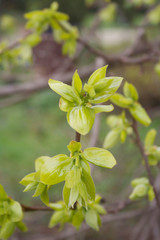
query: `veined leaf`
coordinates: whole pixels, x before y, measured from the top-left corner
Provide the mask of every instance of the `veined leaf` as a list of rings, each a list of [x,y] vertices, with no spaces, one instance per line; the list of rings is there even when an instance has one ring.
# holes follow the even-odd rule
[[[120,129],[118,128],[116,128],[110,131],[109,132],[106,136],[104,142],[103,147],[107,149],[111,148],[116,144],[120,137]]]
[[[81,147],[82,147],[80,142],[72,141],[71,141],[67,147],[69,151],[73,154],[76,152],[77,152],[81,151]]]
[[[64,217],[64,211],[56,211],[52,216],[49,223],[49,228],[52,228],[53,227],[61,221]]]
[[[33,173],[31,173],[25,176],[20,182],[20,184],[24,185],[25,186],[26,186],[31,183],[35,182],[35,172]]]
[[[105,78],[106,72],[106,68],[107,70],[108,65],[105,66],[100,68],[93,72],[89,79],[88,80],[88,84],[93,85],[99,81],[100,79]]]
[[[0,230],[0,239],[8,239],[13,233],[15,229],[15,223],[8,220],[6,220],[3,224]]]
[[[68,156],[63,154],[59,154],[52,158],[47,159],[45,162],[41,171],[40,180],[43,183],[48,185],[52,185],[56,184],[65,180],[65,172],[70,166],[71,161],[69,157]]]
[[[82,177],[84,184],[85,182],[86,187],[89,197],[90,200],[93,201],[95,200],[95,186],[93,180],[91,176],[88,172],[83,169],[83,173]]]
[[[13,222],[18,222],[22,220],[23,216],[23,212],[21,206],[18,202],[11,200],[10,205],[10,220]]]
[[[115,166],[116,162],[116,161],[112,154],[108,151],[104,149],[92,147],[90,148],[85,149],[83,153],[84,153],[84,158],[88,161],[96,165],[103,167],[109,168],[113,168]]]
[[[59,101],[59,107],[61,111],[68,112],[71,108],[75,107],[75,104],[74,103],[67,100],[62,97],[61,97]]]
[[[122,94],[115,93],[117,94],[115,94],[111,97],[111,101],[116,105],[123,108],[130,108],[133,104],[134,103],[132,99],[124,97]]]
[[[108,105],[100,105],[92,106],[91,108],[94,110],[96,114],[102,112],[109,112],[113,111],[114,108],[112,104]]]
[[[149,184],[149,180],[145,177],[140,177],[142,178],[137,178],[133,180],[132,179],[131,185],[134,187],[141,184],[145,184],[148,185]]]
[[[72,188],[78,184],[81,180],[81,172],[80,168],[75,166],[72,170],[69,171],[65,178],[66,186],[68,188]]]
[[[129,109],[130,111],[130,112],[134,118],[142,124],[146,126],[150,125],[151,121],[151,120],[144,108],[138,103],[135,103],[134,106]]]
[[[74,90],[75,94],[77,94],[78,98],[79,97],[82,89],[82,82],[78,73],[77,70],[76,70],[73,76],[72,81],[72,86]]]
[[[133,85],[128,83],[129,82],[125,82],[123,90],[124,91],[124,95],[128,98],[131,98],[135,101],[137,101],[139,97],[138,94],[137,90],[136,89]]]
[[[71,189],[67,188],[65,184],[63,190],[63,199],[67,206],[68,207],[69,206],[69,202],[70,194]]]
[[[36,197],[42,194],[46,187],[46,185],[40,182],[41,183],[38,183],[36,190],[33,196],[34,197]]]
[[[150,129],[152,130],[149,130],[145,138],[145,148],[148,149],[154,144],[155,138],[157,133],[155,129]]]
[[[94,89],[96,93],[96,94],[93,98],[89,99],[89,102],[96,104],[104,102],[110,99],[113,94],[117,91],[123,79],[124,78],[118,77],[110,77],[102,79],[94,85]]]
[[[78,198],[79,194],[78,187],[76,186],[72,188],[71,189],[69,199],[69,207],[74,207],[74,205],[76,202]]]
[[[89,226],[97,231],[99,230],[98,221],[98,219],[96,211],[92,209],[88,209],[90,210],[86,211],[85,216],[85,220],[86,222]]]
[[[95,113],[93,109],[87,107],[81,106],[71,109],[67,114],[67,119],[70,126],[79,133],[83,135],[86,135],[91,129],[93,125],[95,117]]]
[[[65,99],[66,99],[71,102],[75,102],[76,101],[76,97],[73,90],[72,86],[70,86],[59,81],[50,79],[48,82],[49,85],[51,89],[61,96]]]

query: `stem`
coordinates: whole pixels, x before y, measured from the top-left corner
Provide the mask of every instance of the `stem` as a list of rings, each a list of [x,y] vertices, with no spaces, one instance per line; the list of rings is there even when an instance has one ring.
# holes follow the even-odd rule
[[[76,131],[75,137],[75,141],[80,142],[81,135],[77,132]]]
[[[23,204],[21,204],[21,206],[24,212],[35,211],[52,211],[54,210],[48,207],[39,207],[27,206]]]
[[[148,157],[145,152],[144,147],[141,141],[138,129],[137,123],[135,119],[133,119],[133,125],[132,125],[134,133],[135,133],[137,145],[140,151],[145,163],[145,167],[148,175],[149,181],[151,185],[153,188],[153,189],[155,196],[156,202],[159,209],[160,209],[160,201],[158,195],[158,193],[154,185],[154,182],[152,174],[151,169],[148,162]]]

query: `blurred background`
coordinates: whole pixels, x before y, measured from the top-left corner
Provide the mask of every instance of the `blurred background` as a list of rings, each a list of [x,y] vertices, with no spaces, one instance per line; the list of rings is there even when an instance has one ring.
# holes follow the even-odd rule
[[[66,120],[66,114],[58,108],[59,96],[50,90],[47,84],[48,79],[58,77],[63,81],[63,76],[67,76],[66,81],[71,82],[72,73],[78,68],[84,77],[85,82],[93,70],[106,64],[104,59],[89,52],[85,46],[78,44],[75,56],[71,58],[62,55],[61,44],[56,43],[49,28],[47,30],[41,42],[32,49],[32,60],[28,61],[21,65],[15,65],[12,61],[3,65],[0,57],[0,182],[4,187],[8,194],[23,204],[32,205],[41,205],[40,199],[32,199],[32,193],[22,193],[23,187],[18,182],[27,174],[34,171],[34,160],[42,155],[53,156],[60,153],[68,153],[67,146],[70,140],[74,139],[74,131],[69,126]],[[159,1],[125,0],[109,1],[97,0],[58,0],[60,11],[69,14],[71,24],[78,27],[81,36],[94,47],[109,56],[121,56],[130,52],[127,56],[135,58],[151,55],[151,60],[130,63],[114,62],[109,64],[107,76],[113,75],[122,77],[127,81],[134,84],[138,90],[140,97],[140,101],[147,110],[153,120],[149,128],[156,128],[158,135],[155,143],[160,146],[160,76],[157,65],[160,54],[160,11],[149,15],[159,5]],[[131,191],[130,181],[145,172],[140,155],[129,136],[125,144],[117,144],[111,151],[117,160],[117,166],[111,171],[97,167],[92,174],[96,187],[97,192],[105,199],[108,205],[127,199]],[[19,231],[11,239],[95,239],[117,240],[128,239],[134,240],[143,238],[134,238],[133,230],[136,226],[137,219],[115,221],[108,223],[104,223],[100,232],[96,233],[92,230],[82,231],[78,234],[72,233],[73,229],[67,226],[64,233],[59,233],[57,228],[48,230],[47,226],[50,215],[49,213],[27,213],[25,218],[30,228],[29,232],[22,235]],[[0,0],[0,50],[2,41],[12,43],[26,34],[24,13],[35,10],[48,8],[53,1],[31,0]],[[102,147],[104,139],[109,129],[106,123],[107,114],[102,114],[97,117],[93,131],[82,139],[83,148],[93,145],[93,138],[95,137],[96,145]],[[62,183],[52,187],[51,196],[53,202],[61,199]],[[148,129],[140,125],[140,133],[143,140]],[[121,114],[120,110],[116,107],[113,114]],[[25,88],[32,89],[26,93]],[[157,57],[152,58],[153,54]]]

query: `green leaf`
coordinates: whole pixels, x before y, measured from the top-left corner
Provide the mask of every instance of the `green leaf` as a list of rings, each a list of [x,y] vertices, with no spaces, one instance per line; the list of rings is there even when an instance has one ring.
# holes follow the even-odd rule
[[[30,183],[29,183],[23,191],[24,192],[26,192],[31,191],[36,189],[38,183],[36,182],[32,182]]]
[[[138,103],[135,103],[134,106],[129,109],[130,112],[134,118],[142,124],[146,126],[150,125],[151,121],[151,120],[144,108]]]
[[[80,168],[75,166],[72,170],[69,171],[65,178],[66,186],[68,188],[72,188],[78,184],[81,180],[81,172]]]
[[[95,186],[92,178],[90,174],[83,169],[83,173],[82,178],[84,183],[85,183],[88,195],[89,195],[89,199],[92,201],[96,200],[95,199]]]
[[[148,197],[149,201],[153,201],[155,197],[155,192],[154,194],[153,187],[151,185],[148,192]]]
[[[27,44],[32,47],[36,46],[41,40],[41,37],[36,33],[32,33],[34,34],[31,34],[25,38],[22,42],[23,43]]]
[[[123,143],[125,142],[127,135],[127,134],[126,130],[122,130],[120,134],[120,142]]]
[[[89,102],[96,104],[104,102],[110,99],[113,94],[117,91],[123,79],[124,78],[118,77],[110,77],[99,80],[94,86],[94,89],[96,93],[96,94],[93,98],[89,99]]]
[[[130,108],[133,104],[133,100],[129,98],[124,97],[122,94],[121,94],[115,93],[117,94],[113,94],[115,95],[111,97],[111,101],[116,105],[123,108]]]
[[[84,182],[82,181],[77,185],[80,196],[82,197],[84,201],[86,206],[87,206],[88,199],[88,195],[86,186]]]
[[[71,189],[67,188],[65,184],[63,190],[63,199],[66,204],[67,208],[69,206],[69,202],[70,194]]]
[[[77,94],[79,97],[82,89],[82,82],[77,71],[78,70],[76,70],[73,76],[72,81],[72,86],[74,90],[75,94]]]
[[[134,189],[132,193],[129,197],[130,199],[135,200],[139,198],[144,197],[147,195],[148,191],[148,186],[144,184],[140,184],[138,185],[137,185]]]
[[[67,100],[61,97],[59,101],[59,107],[61,111],[67,112],[72,108],[75,106],[74,103]]]
[[[91,98],[93,98],[96,94],[94,88],[94,86],[90,85],[85,83],[84,86],[84,91],[88,93]]]
[[[18,222],[22,220],[23,216],[23,212],[21,206],[18,202],[11,200],[10,205],[10,220],[13,222]]]
[[[150,129],[152,130],[149,130],[145,138],[145,148],[148,149],[154,144],[155,138],[157,133],[155,129]]]
[[[105,66],[100,68],[93,72],[88,81],[88,84],[93,85],[99,81],[99,79],[105,78],[106,72],[106,68],[107,70],[108,65]]]
[[[21,221],[17,222],[16,221],[16,225],[21,231],[26,232],[28,230],[26,225]]]
[[[61,96],[65,99],[71,102],[75,102],[76,101],[76,97],[73,90],[72,86],[70,86],[59,81],[55,80],[49,79],[48,83],[51,89]]]
[[[81,165],[82,169],[84,169],[89,175],[91,173],[90,166],[87,161],[86,159],[82,158],[81,161]]]
[[[73,215],[72,222],[72,226],[73,224],[74,228],[75,226],[78,231],[84,219],[84,216],[81,210],[79,210],[75,211],[75,214]]]
[[[63,154],[59,154],[54,157],[46,159],[46,160],[41,171],[40,180],[43,183],[48,185],[52,185],[56,184],[65,180],[65,172],[70,166],[71,161],[69,157],[68,156]]]
[[[106,214],[106,210],[99,204],[94,204],[93,207],[99,214],[104,215]]]
[[[35,168],[37,172],[40,172],[43,166],[44,162],[48,159],[50,158],[47,156],[42,156],[38,158],[35,160]]]
[[[120,135],[120,129],[118,128],[116,128],[110,131],[109,132],[106,136],[104,142],[103,147],[107,149],[111,148],[118,142]]]
[[[81,147],[82,147],[80,142],[72,141],[71,141],[67,147],[70,152],[72,153],[72,155],[76,152],[77,152],[81,151]]]
[[[7,239],[14,233],[15,227],[15,223],[13,222],[8,221],[10,220],[6,220],[4,224],[2,226],[0,230],[0,239]]]
[[[100,105],[92,106],[92,108],[95,112],[95,114],[102,112],[109,112],[113,111],[114,108],[112,104],[108,105]]]
[[[61,221],[64,217],[64,211],[58,211],[54,213],[51,218],[49,224],[49,228],[51,228],[58,224],[60,221],[61,223]]]
[[[85,135],[90,131],[92,127],[94,122],[95,116],[94,110],[90,108],[82,106],[81,106],[71,109],[67,114],[67,119],[69,124],[74,130],[83,135]]]
[[[36,190],[33,196],[31,197],[36,197],[42,194],[46,187],[46,185],[42,183],[38,183]]]
[[[133,85],[128,83],[129,82],[125,82],[123,90],[124,91],[124,95],[128,98],[131,98],[135,101],[137,101],[139,97],[138,94],[137,90],[136,89]]]
[[[116,161],[112,154],[108,151],[104,149],[92,147],[90,148],[85,149],[83,153],[84,153],[84,156],[86,160],[96,165],[103,167],[109,168],[113,168],[115,166],[116,162]]]
[[[8,197],[5,191],[4,190],[3,186],[0,184],[0,201],[2,201],[8,199]]]
[[[24,185],[25,186],[26,186],[31,183],[35,182],[35,172],[33,173],[31,173],[25,176],[20,182],[20,184]]]
[[[133,180],[132,179],[131,185],[134,187],[140,184],[144,184],[148,185],[149,184],[149,180],[145,177],[140,177],[142,178],[137,178]]]
[[[64,202],[63,201],[59,201],[55,203],[49,203],[48,206],[54,210],[59,211],[57,210],[62,210],[64,207]]]
[[[45,189],[44,190],[41,194],[40,197],[42,202],[46,204],[47,206],[49,202],[48,189],[47,185],[45,185]]]
[[[90,210],[86,211],[85,216],[85,220],[86,222],[89,226],[97,231],[99,230],[98,221],[98,219],[96,211],[92,209],[88,209]]]
[[[76,202],[78,198],[79,194],[79,192],[77,186],[76,186],[72,188],[71,188],[69,200],[69,205],[67,206],[72,207],[74,207],[74,205]]]

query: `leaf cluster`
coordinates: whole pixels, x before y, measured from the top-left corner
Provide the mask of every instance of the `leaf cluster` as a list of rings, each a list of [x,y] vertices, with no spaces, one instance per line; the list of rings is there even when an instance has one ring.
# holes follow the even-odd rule
[[[111,168],[117,163],[113,156],[109,151],[99,148],[87,148],[82,152],[80,143],[72,140],[68,146],[70,153],[70,157],[64,154],[60,154],[53,157],[42,157],[38,158],[35,162],[36,168],[36,172],[29,174],[22,179],[20,183],[26,187],[24,191],[36,190],[33,197],[40,196],[42,201],[47,205],[49,204],[49,200],[47,196],[47,192],[51,186],[59,183],[64,181],[65,183],[63,191],[63,198],[67,208],[74,208],[74,205],[78,203],[79,205],[84,207],[87,209],[89,201],[95,201],[95,186],[93,181],[91,175],[90,167],[88,163],[89,162],[98,166],[107,168]]]
[[[8,239],[13,233],[16,227],[17,227],[22,231],[26,231],[27,229],[25,225],[22,221],[23,217],[23,212],[20,204],[12,199],[8,197],[1,184],[0,186],[0,239]]]
[[[136,89],[133,85],[126,82],[125,83],[123,89],[124,97],[122,94],[116,93],[111,99],[112,102],[118,106],[124,108],[128,109],[131,114],[135,120],[136,120],[142,124],[146,126],[147,126],[151,123],[151,119],[150,118],[145,110],[138,101],[139,98],[138,93]]]
[[[50,88],[61,96],[59,103],[59,106],[62,111],[67,112],[67,120],[70,126],[75,130],[81,134],[86,135],[91,129],[93,125],[95,118],[95,114],[102,112],[109,112],[113,110],[113,106],[111,105],[106,106],[102,105],[94,105],[97,104],[103,103],[109,100],[119,87],[122,81],[122,77],[105,77],[107,65],[103,67],[98,69],[89,77],[87,84],[86,82],[82,87],[82,82],[76,70],[74,74],[72,80],[72,87],[59,81],[50,79],[49,84]]]
[[[155,198],[155,194],[154,193],[153,188],[150,184],[148,179],[145,177],[140,177],[142,178],[137,178],[132,181],[131,184],[134,189],[133,190],[133,191],[129,197],[131,200],[135,200],[148,196],[149,201],[151,201]]]
[[[111,116],[107,117],[106,122],[107,124],[111,129],[107,134],[104,141],[103,146],[103,147],[107,149],[107,148],[111,148],[118,142],[124,143],[126,139],[127,135],[131,135],[133,131],[130,123],[126,117],[125,114],[124,110],[122,113],[122,114],[115,116],[117,115],[109,115]]]

